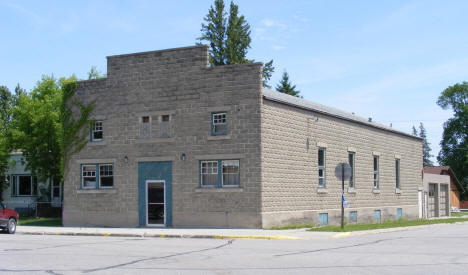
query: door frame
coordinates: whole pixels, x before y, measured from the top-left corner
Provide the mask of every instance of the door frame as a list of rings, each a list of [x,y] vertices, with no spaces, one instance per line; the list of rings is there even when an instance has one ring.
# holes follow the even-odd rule
[[[145,201],[146,221],[146,226],[149,227],[166,227],[166,219],[167,215],[166,210],[166,184],[165,180],[146,180],[145,183]],[[162,224],[149,224],[148,207],[148,184],[150,184],[151,183],[162,183],[163,185],[164,205],[164,223]]]

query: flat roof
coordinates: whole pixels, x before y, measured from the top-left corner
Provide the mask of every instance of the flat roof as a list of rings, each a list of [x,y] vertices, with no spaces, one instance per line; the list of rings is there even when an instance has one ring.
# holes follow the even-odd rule
[[[283,93],[271,90],[266,88],[262,88],[262,93],[263,97],[269,100],[281,103],[300,108],[312,111],[326,115],[349,121],[355,122],[360,124],[387,131],[397,134],[421,140],[423,139],[421,138],[402,131],[396,130],[395,129],[379,123],[373,121],[369,121],[368,119],[354,114],[349,112],[344,111],[317,103],[301,98]]]

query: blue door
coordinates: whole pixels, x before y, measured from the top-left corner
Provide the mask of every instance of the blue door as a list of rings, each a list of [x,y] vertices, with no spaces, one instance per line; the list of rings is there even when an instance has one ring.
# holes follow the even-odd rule
[[[148,210],[150,211],[150,215],[154,212],[164,216],[164,222],[160,225],[172,226],[172,162],[138,162],[138,193],[139,215],[139,226],[148,226],[148,221],[156,221],[155,217],[149,217]],[[157,195],[158,190],[163,190],[164,194],[164,208],[157,207],[157,202],[159,202],[161,196]],[[164,183],[163,187],[155,183]],[[163,209],[162,214],[156,209]]]

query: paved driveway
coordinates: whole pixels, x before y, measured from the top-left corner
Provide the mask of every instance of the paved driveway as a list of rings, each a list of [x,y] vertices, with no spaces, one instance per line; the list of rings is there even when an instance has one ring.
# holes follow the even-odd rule
[[[67,236],[13,235],[0,234],[0,273],[75,274],[230,274],[393,274],[468,274],[468,224],[454,224],[407,231],[336,238],[323,236],[309,240],[248,240],[186,239]]]

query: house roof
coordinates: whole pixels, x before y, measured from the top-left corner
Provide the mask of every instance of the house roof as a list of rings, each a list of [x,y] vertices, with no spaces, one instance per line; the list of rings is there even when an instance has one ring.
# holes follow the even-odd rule
[[[432,174],[436,174],[440,175],[444,173],[442,172],[447,172],[452,178],[461,192],[465,192],[465,190],[463,186],[458,179],[453,171],[450,166],[435,166],[431,167],[425,167],[424,169],[424,173]]]
[[[374,122],[370,119],[359,116],[349,112],[344,111],[317,103],[301,98],[263,88],[262,90],[262,94],[264,98],[277,102],[289,105],[327,115],[345,120],[354,122],[398,134],[417,139],[422,140],[421,138],[402,131],[396,130],[395,129],[379,123]]]

